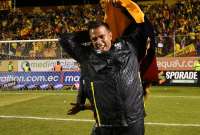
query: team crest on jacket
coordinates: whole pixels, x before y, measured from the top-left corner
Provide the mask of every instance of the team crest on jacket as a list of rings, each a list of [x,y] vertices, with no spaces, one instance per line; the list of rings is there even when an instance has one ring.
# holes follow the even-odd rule
[[[118,43],[115,43],[114,46],[116,49],[121,50],[122,49],[122,45],[119,41]]]

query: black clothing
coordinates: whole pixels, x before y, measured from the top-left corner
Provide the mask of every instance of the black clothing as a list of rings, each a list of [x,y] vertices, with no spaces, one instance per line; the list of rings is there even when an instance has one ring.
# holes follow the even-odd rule
[[[141,67],[140,65],[140,71],[142,80],[145,81],[144,75],[148,68],[151,64],[153,60],[155,55],[156,41],[153,27],[151,23],[150,22],[147,17],[143,18],[145,19],[145,25],[146,25],[145,27],[147,36],[150,38],[150,45],[148,51],[147,49],[147,53],[145,57],[144,56],[144,52],[142,53],[140,53],[140,55],[138,59],[139,59]],[[132,24],[127,27],[124,32],[123,35],[128,35],[132,32],[134,32],[131,30],[136,30],[137,26],[138,25],[134,22],[132,22]],[[146,50],[146,48],[143,49]],[[156,80],[151,80],[154,81]]]
[[[60,43],[64,49],[66,51],[75,59],[82,65],[86,68],[86,72],[88,79],[86,82],[86,86],[94,86],[89,88],[84,92],[86,96],[94,107],[94,110],[98,126],[106,127],[113,126],[127,126],[132,124],[144,117],[143,94],[142,84],[140,78],[138,56],[145,55],[146,41],[147,37],[146,34],[145,23],[137,25],[137,31],[126,36],[122,38],[112,45],[111,51],[103,53],[99,53],[94,50],[90,47],[80,46],[81,42],[75,39],[80,39],[80,36],[78,34],[68,33],[61,36]]]
[[[94,127],[92,132],[91,135],[144,135],[144,119],[141,119],[139,120],[133,124],[130,125],[126,127],[111,127],[113,128],[109,127]]]

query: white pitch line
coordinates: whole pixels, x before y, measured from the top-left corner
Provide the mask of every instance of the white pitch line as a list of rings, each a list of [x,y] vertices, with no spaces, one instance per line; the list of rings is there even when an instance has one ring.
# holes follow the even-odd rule
[[[94,120],[88,119],[74,119],[60,118],[56,118],[42,117],[27,116],[12,116],[0,115],[0,118],[15,119],[27,119],[42,120],[47,120],[62,121],[68,121],[83,122],[94,122]]]
[[[148,97],[152,98],[150,97],[155,98],[185,98],[198,99],[200,98],[200,96],[165,96],[159,95],[161,96],[157,95],[157,96],[152,95],[151,97],[151,95]]]
[[[171,123],[159,123],[149,122],[144,123],[147,125],[152,125],[165,126],[175,126],[188,127],[200,127],[200,124],[185,124]]]
[[[18,92],[20,93],[16,92],[0,92],[0,95],[32,95],[30,94],[35,95],[66,95],[73,96],[78,94],[76,93],[51,93],[49,92],[45,93],[47,92],[41,93],[35,93],[37,92],[31,93],[25,93],[21,92],[23,93]],[[148,97],[152,98],[150,97],[155,98],[184,98],[199,99],[200,97],[200,96],[180,96],[182,95],[178,96],[170,96],[156,95],[151,95]]]
[[[26,119],[41,120],[46,120],[61,121],[67,121],[82,122],[95,122],[94,120],[88,119],[76,119],[60,118],[55,118],[41,117],[25,116],[12,116],[0,115],[0,118],[11,119]],[[145,122],[145,125],[150,125],[165,126],[171,126],[186,127],[200,127],[200,124],[186,124],[170,123],[163,123],[149,122]]]
[[[21,92],[23,93],[18,92],[20,93],[16,92],[6,92],[4,93],[0,92],[0,95],[68,95],[73,96],[78,94],[74,93],[44,93],[46,92],[42,93],[25,93]]]
[[[16,95],[26,95],[35,94],[33,95],[37,94],[40,95],[38,94],[44,95],[42,94],[47,95],[77,95],[77,93],[58,93],[60,92],[56,93],[44,92],[44,93],[30,92],[32,93],[22,92],[1,92],[0,90],[0,95],[5,95],[3,94],[8,95],[6,94],[10,95],[9,94],[13,95],[11,94]],[[182,95],[178,96],[170,96],[156,95],[151,95],[150,93],[150,97],[165,98],[200,98],[200,96],[180,96]]]

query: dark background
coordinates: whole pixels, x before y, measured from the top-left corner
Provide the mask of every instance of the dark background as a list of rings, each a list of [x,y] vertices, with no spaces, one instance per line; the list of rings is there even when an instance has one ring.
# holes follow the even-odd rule
[[[86,4],[91,3],[89,4],[94,4],[99,2],[99,0],[17,0],[13,0],[13,4],[14,2],[15,1],[16,7],[31,6],[54,6],[67,5],[82,4]]]
[[[99,3],[100,0],[12,0],[16,7],[32,6],[54,6],[69,5],[87,4],[94,4]],[[140,1],[155,1],[153,0],[134,0],[135,2]]]

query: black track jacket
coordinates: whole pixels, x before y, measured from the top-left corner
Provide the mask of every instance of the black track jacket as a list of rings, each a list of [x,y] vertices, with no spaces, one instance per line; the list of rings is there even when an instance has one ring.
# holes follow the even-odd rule
[[[114,42],[110,51],[105,53],[99,53],[94,50],[91,46],[81,46],[82,43],[89,40],[88,36],[85,32],[69,33],[62,34],[60,38],[60,43],[64,50],[80,63],[83,68],[80,70],[84,70],[84,75],[88,79],[85,79],[86,87],[79,98],[88,98],[93,106],[97,124],[99,126],[127,126],[144,117],[143,93],[142,84],[139,71],[139,57],[144,56],[146,49],[147,32],[146,32],[148,28],[145,23],[141,23],[128,35],[119,39],[115,44]]]

